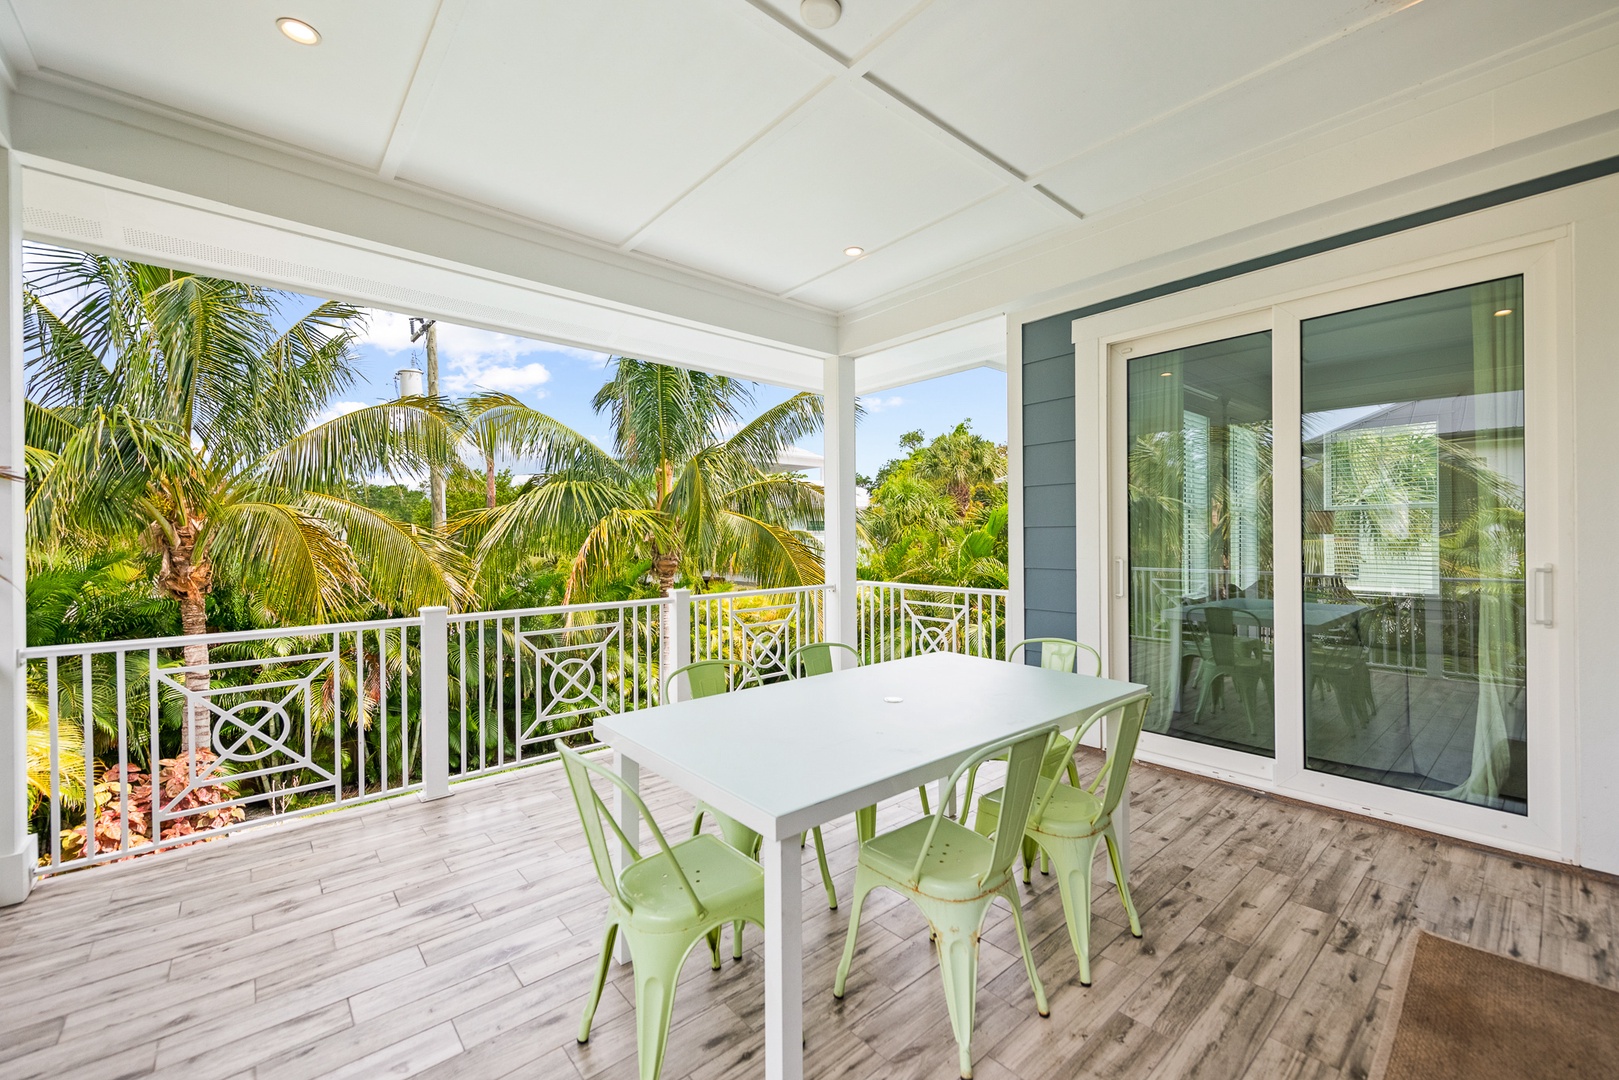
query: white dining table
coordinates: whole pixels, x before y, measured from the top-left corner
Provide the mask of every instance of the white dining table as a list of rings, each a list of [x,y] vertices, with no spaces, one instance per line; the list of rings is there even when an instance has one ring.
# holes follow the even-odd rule
[[[1120,703],[1147,688],[1141,685],[956,654],[934,653],[654,707],[596,722],[597,736],[614,749],[622,779],[638,787],[641,769],[647,768],[761,834],[766,893],[765,942],[766,1080],[801,1080],[803,1074],[801,833],[932,781],[940,783],[977,748],[998,739],[1050,725],[1068,727],[1092,714],[1108,712],[1106,738],[1112,739]],[[638,844],[641,824],[629,799],[616,806],[626,836]],[[1116,811],[1122,865],[1128,866],[1128,795]]]

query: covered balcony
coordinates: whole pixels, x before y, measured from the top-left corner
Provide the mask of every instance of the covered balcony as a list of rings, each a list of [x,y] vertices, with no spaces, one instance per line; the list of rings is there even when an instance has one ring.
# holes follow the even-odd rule
[[[142,6],[14,0],[0,7],[0,189],[4,211],[0,664],[0,1079],[104,1077],[1015,1078],[1369,1078],[1619,1072],[1619,736],[1612,701],[1619,371],[1619,6],[1608,0],[1079,5],[949,0],[693,0],[689,4],[393,2]],[[793,587],[691,591],[650,570],[646,598],[538,606],[409,606],[388,618],[52,645],[28,644],[29,516],[40,449],[24,326],[25,242],[70,249],[819,395],[824,452],[772,462],[821,468],[820,562]],[[854,465],[862,397],[984,366],[1006,371],[1006,589],[879,580]],[[652,973],[651,926],[682,937],[677,992]]]

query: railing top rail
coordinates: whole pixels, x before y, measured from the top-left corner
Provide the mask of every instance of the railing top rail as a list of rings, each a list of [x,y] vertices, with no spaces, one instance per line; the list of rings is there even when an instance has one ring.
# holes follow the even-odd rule
[[[656,607],[672,602],[672,598],[657,597],[648,599],[560,605],[526,608],[454,613],[448,616],[448,622],[453,624],[474,622],[486,620],[535,617],[546,615],[565,615],[571,612],[587,612]]]
[[[1009,596],[1009,590],[963,586],[933,585],[899,582],[876,581],[861,579],[856,585],[900,589],[911,591],[921,591],[974,594],[1001,597]]]
[[[148,650],[156,648],[171,649],[195,645],[215,645],[279,639],[316,637],[361,631],[386,630],[421,626],[422,619],[418,616],[390,619],[272,628],[258,630],[115,640],[96,642],[27,647],[18,651],[21,660]]]
[[[692,601],[718,601],[749,598],[796,593],[801,593],[835,591],[835,586],[829,583],[781,587],[769,589],[736,590],[699,593],[692,593]]]

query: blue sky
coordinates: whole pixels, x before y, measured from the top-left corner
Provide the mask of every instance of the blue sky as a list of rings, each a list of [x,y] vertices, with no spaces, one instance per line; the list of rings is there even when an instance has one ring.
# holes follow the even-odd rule
[[[486,389],[508,393],[609,446],[611,437],[607,422],[593,412],[589,402],[607,377],[608,356],[440,322],[438,332],[442,392],[455,397]],[[1000,371],[981,369],[914,384],[862,398],[867,413],[857,433],[857,470],[868,477],[899,452],[899,437],[909,430],[922,429],[930,438],[967,419],[975,432],[1002,443],[1006,436],[1005,375]],[[358,344],[360,379],[330,404],[328,415],[392,398],[394,372],[403,367],[426,367],[421,345],[410,343],[407,317],[374,311],[366,336]],[[785,399],[792,391],[758,383],[755,398],[760,409]],[[804,448],[821,452],[819,435],[803,442]],[[294,316],[299,302],[289,296],[285,315]]]

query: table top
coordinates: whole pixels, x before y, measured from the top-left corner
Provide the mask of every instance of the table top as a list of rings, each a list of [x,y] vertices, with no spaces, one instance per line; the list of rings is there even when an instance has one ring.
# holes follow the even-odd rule
[[[598,738],[769,838],[782,839],[871,803],[946,776],[978,746],[1049,724],[1068,725],[1146,689],[1141,685],[956,654],[935,653],[646,709],[596,722]]]

